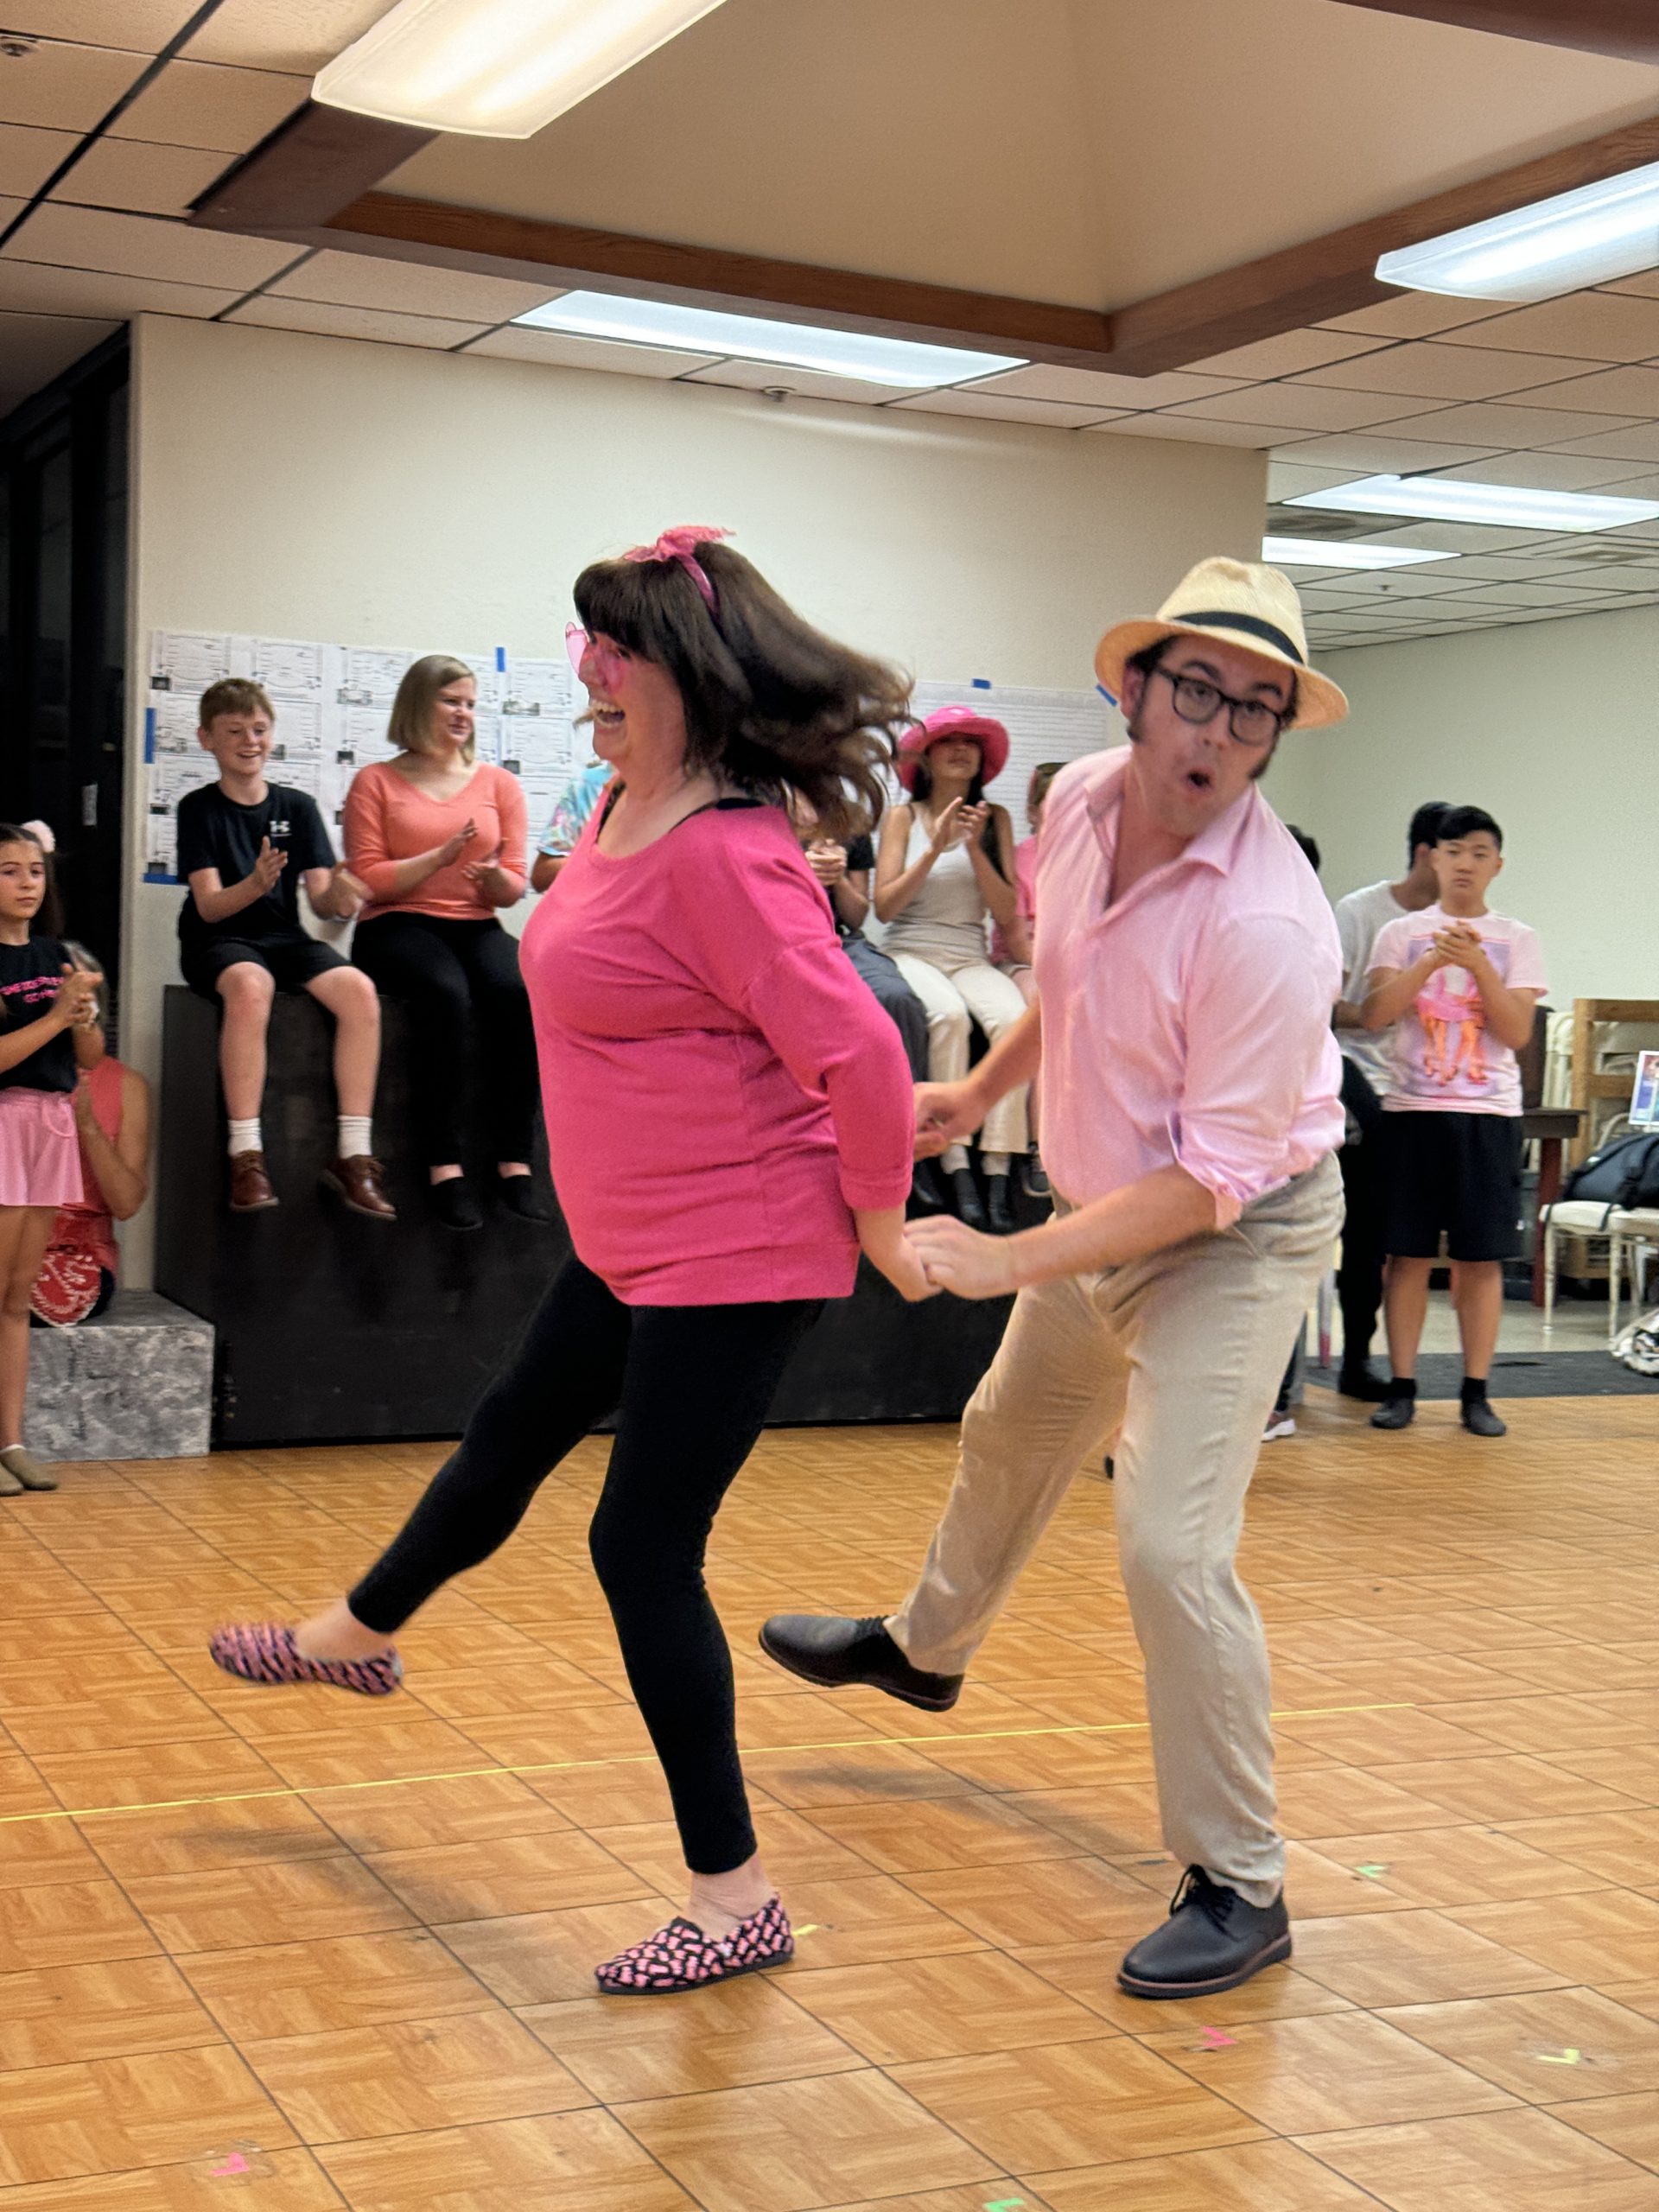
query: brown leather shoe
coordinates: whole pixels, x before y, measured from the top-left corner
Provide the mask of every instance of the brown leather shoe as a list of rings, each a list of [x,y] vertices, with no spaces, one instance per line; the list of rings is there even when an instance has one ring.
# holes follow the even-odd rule
[[[369,1218],[390,1222],[396,1219],[396,1210],[387,1198],[383,1186],[384,1166],[368,1154],[348,1158],[336,1158],[320,1178],[321,1187],[340,1199],[349,1211]]]
[[[264,1153],[258,1150],[251,1150],[231,1156],[229,1209],[241,1213],[275,1208],[279,1203],[266,1170]]]

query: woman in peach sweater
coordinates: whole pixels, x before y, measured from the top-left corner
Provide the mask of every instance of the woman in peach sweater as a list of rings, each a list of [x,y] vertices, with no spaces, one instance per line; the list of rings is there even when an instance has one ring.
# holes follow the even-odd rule
[[[502,1205],[524,1218],[542,1218],[532,1195],[530,1165],[537,1084],[533,1031],[515,942],[496,915],[525,893],[526,813],[523,791],[511,772],[475,760],[475,678],[463,662],[435,654],[414,662],[400,682],[387,732],[401,757],[365,766],[354,777],[345,804],[344,834],[349,869],[368,893],[353,941],[353,957],[384,994],[406,1002],[413,1035],[415,1112],[437,1219],[455,1230],[480,1228],[483,1215],[463,1173],[461,1123],[471,1018],[476,1016]]]

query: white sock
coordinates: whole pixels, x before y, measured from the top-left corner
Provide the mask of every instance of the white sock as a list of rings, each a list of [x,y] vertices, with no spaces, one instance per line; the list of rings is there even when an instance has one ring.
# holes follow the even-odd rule
[[[372,1154],[372,1117],[342,1115],[338,1116],[338,1157],[346,1160]]]
[[[1010,1169],[1011,1155],[1005,1152],[982,1152],[981,1156],[982,1170],[986,1176],[1007,1176]]]
[[[966,1147],[959,1144],[953,1144],[947,1147],[940,1157],[942,1169],[948,1175],[967,1168],[969,1164],[969,1157]]]
[[[260,1118],[257,1117],[247,1120],[230,1119],[227,1152],[232,1157],[248,1151],[264,1151]]]

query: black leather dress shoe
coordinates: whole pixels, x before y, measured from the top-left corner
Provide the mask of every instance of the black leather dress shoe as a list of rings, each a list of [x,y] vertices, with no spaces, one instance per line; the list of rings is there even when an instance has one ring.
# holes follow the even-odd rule
[[[1289,1958],[1292,1948],[1288,1915],[1282,1896],[1265,1909],[1249,1905],[1234,1889],[1214,1882],[1201,1867],[1189,1867],[1162,1926],[1128,1951],[1119,1970],[1119,1985],[1126,1993],[1147,1999],[1173,1999],[1211,1995],[1241,1985],[1262,1968]]]
[[[1365,1402],[1381,1405],[1389,1396],[1388,1380],[1380,1375],[1367,1362],[1352,1365],[1344,1364],[1339,1370],[1338,1388],[1339,1394]]]
[[[887,1632],[882,1617],[856,1619],[832,1616],[779,1615],[767,1619],[759,1635],[760,1648],[783,1667],[813,1685],[830,1688],[858,1684],[876,1688],[909,1704],[930,1711],[946,1711],[955,1705],[960,1694],[963,1677],[925,1672],[912,1666]]]

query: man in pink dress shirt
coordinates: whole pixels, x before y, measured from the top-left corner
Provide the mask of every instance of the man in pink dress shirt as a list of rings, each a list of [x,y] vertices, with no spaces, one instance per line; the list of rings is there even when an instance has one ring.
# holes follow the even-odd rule
[[[1131,745],[1070,765],[1047,798],[1039,863],[1038,1001],[962,1084],[918,1089],[918,1151],[935,1151],[1040,1066],[1055,1218],[1011,1238],[986,1238],[956,1221],[916,1222],[908,1232],[934,1283],[966,1298],[1018,1294],[1005,1340],[964,1416],[958,1477],[918,1582],[896,1615],[864,1621],[785,1615],[766,1624],[762,1648],[797,1674],[822,1685],[866,1682],[929,1710],[955,1704],[963,1673],[1077,1472],[1116,1438],[1115,1503],[1122,1570],[1141,1648],[1165,1840],[1187,1870],[1167,1919],[1123,1960],[1122,1986],[1143,1998],[1192,1998],[1236,1986],[1291,1950],[1273,1785],[1268,1657],[1260,1618],[1235,1566],[1246,1495],[1285,1357],[1330,1257],[1341,1218],[1339,1058],[1330,1024],[1343,972],[1335,923],[1313,871],[1256,787],[1284,728],[1328,726],[1347,712],[1338,687],[1307,666],[1300,601],[1276,570],[1216,559],[1194,568],[1155,620],[1118,625],[1100,643],[1096,669],[1124,709]]]

